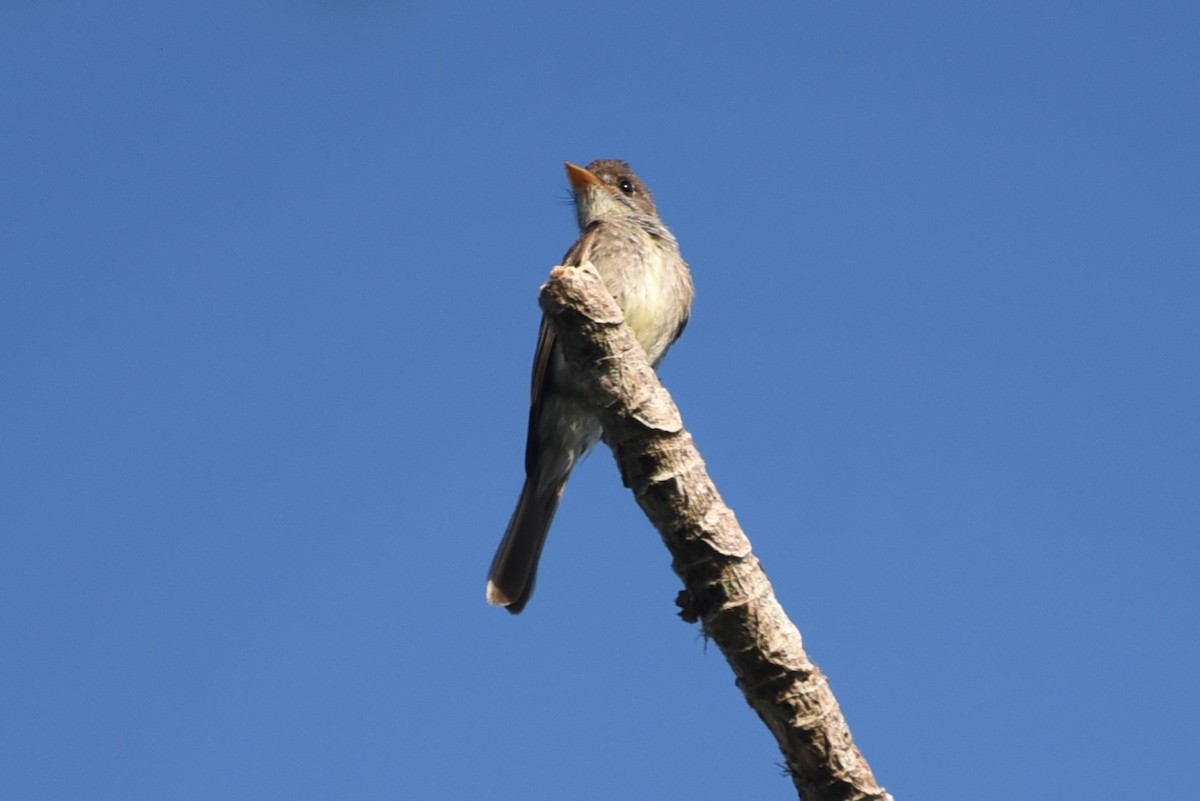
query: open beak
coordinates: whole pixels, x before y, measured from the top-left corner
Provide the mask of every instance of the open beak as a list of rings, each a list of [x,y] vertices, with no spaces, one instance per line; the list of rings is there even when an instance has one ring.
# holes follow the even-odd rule
[[[565,165],[569,181],[576,192],[584,191],[588,185],[603,185],[602,181],[593,173],[584,168],[569,162],[568,161]]]

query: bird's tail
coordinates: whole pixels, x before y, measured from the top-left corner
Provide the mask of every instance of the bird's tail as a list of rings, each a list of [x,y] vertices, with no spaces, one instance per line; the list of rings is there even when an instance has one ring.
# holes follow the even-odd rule
[[[503,606],[512,614],[520,614],[533,593],[538,563],[546,538],[566,484],[565,478],[539,490],[537,475],[531,475],[526,479],[518,504],[489,570],[486,599],[493,605]]]

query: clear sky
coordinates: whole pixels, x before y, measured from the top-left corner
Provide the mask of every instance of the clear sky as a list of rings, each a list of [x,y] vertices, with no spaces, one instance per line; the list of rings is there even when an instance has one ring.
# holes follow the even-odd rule
[[[1122,799],[1176,797],[1194,784],[1200,671],[1200,3],[1179,2],[785,3],[341,2],[12,2],[0,15],[0,799],[786,799],[794,796],[772,739],[741,698],[721,654],[676,617],[669,557],[601,449],[576,472],[547,547],[536,597],[519,619],[485,605],[483,577],[520,489],[537,288],[576,235],[562,162],[624,157],[646,179],[695,272],[693,321],[662,369],[719,487],[739,517],[884,786],[907,799]]]

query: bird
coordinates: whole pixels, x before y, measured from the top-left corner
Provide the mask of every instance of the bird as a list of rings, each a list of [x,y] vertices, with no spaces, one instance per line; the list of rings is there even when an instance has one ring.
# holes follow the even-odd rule
[[[660,218],[651,193],[625,161],[602,158],[582,167],[569,162],[565,163],[580,234],[563,259],[563,265],[578,266],[590,261],[596,268],[655,369],[659,367],[669,347],[682,335],[690,317],[694,291],[690,269],[681,255],[677,240]],[[539,559],[572,469],[602,436],[602,427],[575,381],[550,324],[543,315],[534,358],[525,463],[526,478],[515,509],[491,565],[487,585],[487,601],[516,615],[524,609],[533,592]]]

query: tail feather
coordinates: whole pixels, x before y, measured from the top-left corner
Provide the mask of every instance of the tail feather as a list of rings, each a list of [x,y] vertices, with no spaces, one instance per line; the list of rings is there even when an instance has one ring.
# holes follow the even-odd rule
[[[539,494],[536,477],[530,476],[523,487],[518,504],[489,570],[486,599],[493,605],[504,606],[511,614],[518,614],[523,610],[533,593],[538,563],[545,541],[566,484],[565,479],[542,489]]]

